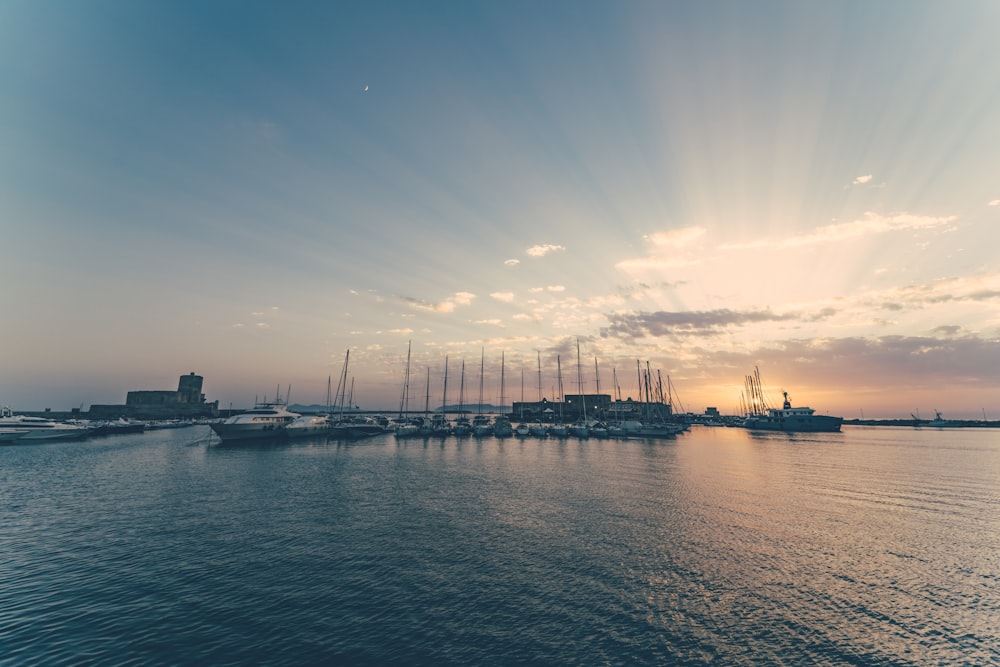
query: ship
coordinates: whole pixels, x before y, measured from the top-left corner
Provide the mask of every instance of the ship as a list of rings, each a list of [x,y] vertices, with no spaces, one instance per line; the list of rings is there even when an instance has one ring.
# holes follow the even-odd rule
[[[784,400],[782,408],[770,408],[764,413],[748,415],[743,423],[743,427],[748,429],[793,432],[839,432],[844,418],[825,415],[816,415],[814,409],[807,407],[792,407],[788,392],[782,392]]]

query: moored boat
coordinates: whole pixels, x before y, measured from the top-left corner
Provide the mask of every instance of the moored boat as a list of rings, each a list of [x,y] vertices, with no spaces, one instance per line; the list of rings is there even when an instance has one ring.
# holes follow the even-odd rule
[[[301,415],[287,410],[285,402],[276,399],[275,401],[257,403],[253,409],[230,417],[223,422],[210,424],[212,429],[223,441],[276,438],[287,436],[286,427]]]
[[[3,407],[0,411],[0,429],[7,431],[17,431],[24,432],[16,439],[22,442],[26,441],[49,440],[68,440],[81,439],[91,434],[94,430],[93,426],[80,423],[61,422],[41,417],[22,415],[14,415],[10,407]]]
[[[327,435],[330,431],[330,421],[328,416],[324,415],[301,415],[287,423],[284,430],[287,437],[292,438],[322,435]]]
[[[4,428],[0,428],[0,444],[10,443],[20,439],[27,434],[27,430],[23,430]]]
[[[793,432],[840,432],[843,418],[825,415],[816,415],[814,409],[807,407],[792,407],[787,391],[782,393],[784,399],[782,408],[769,408],[766,413],[755,414],[747,416],[743,423],[743,427],[748,429]]]

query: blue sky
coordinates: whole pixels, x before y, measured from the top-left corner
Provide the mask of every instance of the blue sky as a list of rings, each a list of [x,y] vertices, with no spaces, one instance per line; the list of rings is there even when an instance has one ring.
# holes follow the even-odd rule
[[[541,355],[544,394],[552,396],[559,354],[567,391],[575,391],[576,339],[586,363],[585,390],[595,390],[594,357],[606,392],[617,369],[623,397],[635,394],[635,359],[669,374],[687,410],[736,410],[743,376],[757,366],[774,393],[788,389],[796,403],[847,416],[900,416],[939,409],[949,416],[1000,416],[1000,186],[995,165],[1000,146],[1000,6],[992,2],[718,2],[84,3],[32,1],[0,4],[0,273],[7,303],[0,325],[0,402],[24,410],[122,402],[128,389],[171,389],[181,373],[202,373],[208,399],[241,406],[290,383],[293,401],[321,403],[349,348],[359,404],[369,408],[397,407],[408,341],[413,341],[413,375],[432,374],[433,396],[439,396],[445,360],[476,369],[486,353],[488,397],[498,402],[500,356],[518,399],[522,369],[534,398]]]

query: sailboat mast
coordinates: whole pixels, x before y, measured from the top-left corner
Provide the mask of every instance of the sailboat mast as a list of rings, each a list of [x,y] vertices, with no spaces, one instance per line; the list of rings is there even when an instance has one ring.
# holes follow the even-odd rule
[[[504,390],[505,392],[504,379],[504,353],[502,350],[501,369],[501,376],[500,399],[500,410],[501,414],[505,414],[505,407],[504,405],[505,397]]]
[[[465,363],[463,358],[461,368],[460,384],[459,407],[459,411],[460,415],[464,413],[464,374]]]
[[[542,354],[540,350],[536,352],[538,352],[538,402],[541,403],[542,401]]]
[[[560,423],[563,419],[563,407],[565,400],[561,372],[561,364],[560,355],[557,355],[557,378],[559,397]]]
[[[479,401],[477,413],[478,415],[482,415],[483,399],[483,388],[484,366],[484,347],[481,350],[481,366],[479,382]]]
[[[426,380],[425,403],[425,408],[424,415],[426,420],[429,413],[429,407],[430,385],[430,367],[428,366],[426,370]]]
[[[447,392],[448,370],[448,358],[446,354],[444,377],[444,381],[442,397],[442,412],[446,417],[447,415],[446,407],[447,403]]]
[[[411,350],[412,341],[408,341],[408,347],[406,368],[405,370],[403,388],[401,398],[399,415],[402,419],[404,412],[404,406],[407,413],[408,411],[408,394],[410,370]]]

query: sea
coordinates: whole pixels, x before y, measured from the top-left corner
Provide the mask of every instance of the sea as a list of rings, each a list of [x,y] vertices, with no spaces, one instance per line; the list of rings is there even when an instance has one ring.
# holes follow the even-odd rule
[[[314,439],[223,445],[206,425],[70,442],[0,446],[0,665],[1000,665],[1000,429],[845,426],[840,433],[795,435],[697,426],[673,439],[652,441],[440,438],[397,440],[391,434],[352,443]]]

